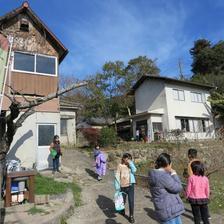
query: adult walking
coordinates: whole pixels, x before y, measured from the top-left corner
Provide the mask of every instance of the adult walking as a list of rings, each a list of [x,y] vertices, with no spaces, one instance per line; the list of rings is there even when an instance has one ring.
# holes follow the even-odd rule
[[[158,219],[161,224],[180,224],[182,223],[180,215],[184,212],[184,206],[179,194],[182,190],[182,185],[180,180],[175,170],[172,169],[171,159],[169,154],[165,153],[160,154],[155,163],[155,168],[149,172],[149,179],[150,191],[152,196],[152,200],[154,205],[156,214]]]
[[[134,188],[135,182],[136,184],[134,173],[135,175],[136,169],[134,162],[132,161],[132,157],[129,153],[125,153],[122,157],[121,163],[118,165],[117,170],[115,174],[115,190],[117,191],[121,191],[123,196],[124,202],[125,204],[126,200],[127,195],[128,196],[129,210],[129,219],[130,223],[134,223],[135,222],[134,217]],[[122,210],[120,213],[125,216],[125,210]]]
[[[52,173],[54,174],[56,171],[59,172],[60,172],[59,167],[59,159],[61,155],[62,157],[60,142],[59,137],[60,136],[56,135],[53,137],[53,141],[50,145],[50,148],[49,148],[51,156],[52,156],[53,164],[53,169]]]

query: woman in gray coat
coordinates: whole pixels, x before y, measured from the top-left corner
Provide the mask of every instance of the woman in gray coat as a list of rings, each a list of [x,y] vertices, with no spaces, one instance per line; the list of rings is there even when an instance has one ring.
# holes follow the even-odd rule
[[[184,206],[179,194],[182,190],[182,185],[180,180],[175,170],[172,169],[170,155],[163,153],[159,155],[156,161],[155,169],[151,170],[149,173],[149,183],[152,199],[155,209],[156,214],[158,219],[161,224],[182,224],[180,216],[184,211]]]

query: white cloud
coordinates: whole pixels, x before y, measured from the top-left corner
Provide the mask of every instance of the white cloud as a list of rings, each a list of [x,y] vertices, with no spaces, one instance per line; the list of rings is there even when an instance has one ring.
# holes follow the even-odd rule
[[[70,56],[62,63],[61,71],[67,73],[71,71],[71,73],[75,72],[83,74],[86,73],[93,73],[100,69],[101,65],[106,61],[111,60],[121,60],[126,62],[130,59],[142,55],[146,55],[152,58],[158,58],[158,63],[164,70],[164,66],[168,65],[169,61],[180,56],[184,51],[189,49],[189,42],[184,35],[183,30],[186,17],[186,12],[181,4],[173,4],[169,1],[164,1],[159,4],[148,4],[146,0],[144,5],[139,6],[132,4],[137,1],[117,1],[97,1],[96,9],[98,9],[91,18],[76,18],[74,15],[74,20],[67,26],[66,35],[70,36]]]

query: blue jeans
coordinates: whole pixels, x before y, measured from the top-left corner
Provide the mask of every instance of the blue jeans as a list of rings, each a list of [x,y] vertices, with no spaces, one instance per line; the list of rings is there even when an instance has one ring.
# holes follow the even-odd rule
[[[128,195],[129,211],[129,215],[132,216],[134,215],[134,184],[130,184],[132,185],[128,187],[121,187],[121,192],[125,192],[121,195],[123,195],[124,203],[126,203],[126,198]]]
[[[56,156],[53,160],[53,171],[59,171],[59,156]]]
[[[177,217],[171,220],[164,222],[161,223],[163,224],[182,224],[182,222],[180,216]]]

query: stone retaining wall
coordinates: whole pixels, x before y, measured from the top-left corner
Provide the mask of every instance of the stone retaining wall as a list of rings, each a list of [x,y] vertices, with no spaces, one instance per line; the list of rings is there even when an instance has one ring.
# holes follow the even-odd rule
[[[129,142],[123,143],[119,145],[115,148],[106,149],[108,156],[109,167],[113,169],[117,164],[120,160],[124,152],[128,152],[132,154],[133,158],[136,163],[148,160],[153,162],[157,157],[160,153],[165,152],[170,154],[173,162],[173,166],[177,169],[184,169],[188,161],[187,152],[189,148],[196,148],[198,151],[198,158],[204,161],[204,162],[209,169],[212,169],[218,166],[224,165],[224,142],[217,140],[209,140],[211,141],[206,141],[183,143],[166,143],[168,142],[160,143],[155,143],[147,144],[135,142]]]

